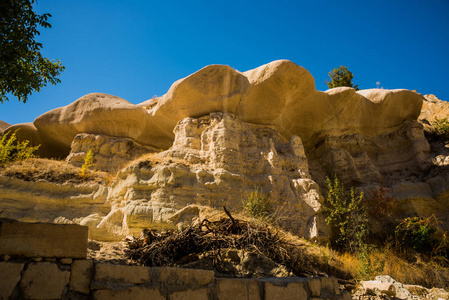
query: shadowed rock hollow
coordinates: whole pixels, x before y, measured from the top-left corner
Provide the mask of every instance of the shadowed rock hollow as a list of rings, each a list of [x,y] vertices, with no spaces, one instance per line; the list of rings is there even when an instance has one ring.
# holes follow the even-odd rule
[[[58,210],[58,216],[70,221],[89,223],[92,235],[109,239],[150,227],[180,226],[203,216],[209,207],[218,208],[224,205],[238,212],[242,207],[242,195],[260,186],[273,201],[280,224],[300,235],[324,240],[328,233],[322,214],[323,197],[320,188],[326,175],[337,174],[345,183],[358,186],[362,189],[384,186],[396,192],[395,216],[421,215],[428,216],[434,213],[446,221],[448,209],[448,176],[432,163],[429,144],[425,138],[422,125],[417,121],[423,105],[423,95],[407,90],[391,90],[375,89],[356,91],[346,87],[336,88],[322,92],[316,90],[314,79],[307,70],[289,61],[279,60],[243,73],[221,65],[208,66],[185,78],[176,81],[165,95],[134,105],[118,97],[97,93],[84,96],[69,105],[52,110],[36,118],[33,124],[19,124],[13,128],[26,128],[32,140],[42,144],[41,155],[67,157],[67,161],[80,166],[87,151],[93,149],[98,168],[109,172],[118,171],[116,178],[110,186],[101,191],[104,204],[109,211],[97,212],[93,218],[86,209],[80,209],[79,215],[64,215],[64,210]],[[15,218],[14,209],[3,209],[2,216]],[[15,182],[2,188],[12,190],[20,190]],[[19,196],[11,196],[8,203],[19,201]],[[137,160],[144,153],[154,153]],[[4,196],[0,196],[0,201],[6,201]]]

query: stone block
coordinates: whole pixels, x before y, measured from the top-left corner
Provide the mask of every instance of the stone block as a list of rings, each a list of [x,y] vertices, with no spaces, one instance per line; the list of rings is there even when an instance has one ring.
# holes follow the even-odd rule
[[[386,294],[390,296],[395,296],[396,294],[396,289],[394,285],[392,283],[388,282],[383,282],[376,280],[371,280],[369,281],[363,281],[362,284],[363,288],[370,290],[378,289],[381,292]]]
[[[24,272],[21,280],[20,285],[25,299],[61,299],[64,289],[69,282],[70,272],[59,270],[56,264],[48,262],[42,262],[40,263],[30,263]]]
[[[74,260],[71,267],[70,285],[70,289],[77,292],[85,294],[89,294],[90,290],[90,282],[93,276],[93,262],[89,260]]]
[[[261,300],[259,286],[257,280],[237,279],[217,279],[217,295],[219,300]]]
[[[213,282],[215,278],[213,271],[206,270],[190,269],[177,268],[163,267],[158,268],[150,268],[153,275],[161,282],[165,282],[169,286],[190,286],[188,287],[197,286],[205,286]]]
[[[21,276],[21,271],[23,270],[24,264],[22,263],[14,263],[0,262],[0,299],[8,299],[9,297],[20,280]]]
[[[94,280],[98,282],[113,283],[124,283],[139,284],[146,283],[150,281],[150,268],[142,266],[112,265],[114,264],[95,264],[95,273]]]
[[[0,255],[7,254],[12,256],[35,257],[81,258],[86,258],[87,252],[87,247],[88,227],[72,224],[33,223],[27,223],[4,219],[0,221]]]
[[[321,285],[321,297],[329,297],[333,296],[340,295],[340,293],[339,284],[337,279],[333,277],[320,277]]]
[[[341,299],[344,300],[352,300],[352,298],[351,293],[347,291],[343,291],[341,294]]]
[[[200,288],[202,289],[193,290],[181,291],[175,292],[169,295],[169,300],[193,300],[191,299],[200,300],[208,300],[210,292],[209,289],[205,288]]]
[[[308,299],[307,290],[307,284],[308,284],[306,280],[293,280],[289,278],[283,279],[278,278],[274,279],[263,280],[265,292],[265,300],[280,299],[287,300],[292,299]]]
[[[321,293],[321,282],[320,278],[312,278],[308,280],[309,289],[312,297],[319,297]]]
[[[132,287],[127,289],[115,290],[97,290],[93,292],[93,299],[98,300],[165,300],[166,298],[160,293],[159,289],[155,288],[139,287]]]

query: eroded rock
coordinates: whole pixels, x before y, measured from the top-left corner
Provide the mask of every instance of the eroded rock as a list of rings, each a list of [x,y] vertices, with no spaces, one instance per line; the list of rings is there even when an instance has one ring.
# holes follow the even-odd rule
[[[175,128],[176,138],[173,147],[146,160],[138,161],[121,171],[112,185],[108,198],[112,205],[111,213],[103,221],[101,225],[110,228],[123,227],[124,232],[138,233],[141,229],[188,224],[201,216],[201,207],[208,206],[220,209],[224,205],[232,211],[242,211],[242,196],[253,191],[257,187],[262,189],[270,199],[276,209],[276,217],[282,225],[301,235],[319,239],[325,237],[327,233],[321,213],[321,204],[323,200],[317,184],[310,178],[307,161],[301,139],[295,136],[288,140],[284,138],[271,126],[250,124],[240,121],[236,116],[225,113],[215,113],[201,118],[186,118]]]
[[[115,173],[124,167],[125,165],[144,154],[157,152],[159,150],[153,147],[141,145],[129,138],[123,138],[94,134],[81,133],[76,135],[72,142],[70,155],[67,157],[66,161],[76,166],[81,167],[84,163],[85,157],[89,150],[92,150],[94,162],[93,169]]]

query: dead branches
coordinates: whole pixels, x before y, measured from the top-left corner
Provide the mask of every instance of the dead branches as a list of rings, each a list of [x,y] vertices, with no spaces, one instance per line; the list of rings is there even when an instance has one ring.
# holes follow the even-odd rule
[[[139,238],[131,237],[127,238],[127,248],[124,253],[136,264],[154,267],[159,266],[178,266],[199,258],[201,254],[212,250],[219,254],[219,250],[229,248],[240,250],[246,250],[252,252],[256,251],[277,263],[283,265],[297,276],[304,275],[303,264],[303,254],[299,248],[281,239],[278,233],[267,225],[239,220],[232,217],[228,210],[224,207],[225,212],[229,218],[223,218],[217,221],[211,221],[204,219],[199,225],[187,228],[181,231],[168,231],[159,234],[154,231],[147,231],[146,236]]]

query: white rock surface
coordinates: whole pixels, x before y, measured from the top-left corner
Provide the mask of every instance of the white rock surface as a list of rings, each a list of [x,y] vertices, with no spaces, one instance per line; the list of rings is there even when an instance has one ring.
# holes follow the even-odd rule
[[[66,161],[76,166],[81,167],[84,163],[85,157],[89,150],[92,150],[94,163],[92,169],[97,170],[106,171],[111,173],[115,173],[124,167],[125,165],[144,154],[157,152],[159,150],[153,147],[141,145],[129,138],[123,138],[94,134],[89,134],[83,133],[75,136],[72,142],[70,155],[66,159]]]
[[[234,116],[226,113],[216,113],[200,118],[185,118],[175,129],[176,137],[173,147],[146,160],[138,161],[121,171],[111,186],[108,198],[112,206],[111,214],[100,225],[116,229],[123,226],[124,233],[137,233],[142,229],[186,224],[199,217],[203,206],[210,206],[220,209],[224,205],[233,212],[242,211],[242,196],[253,191],[257,187],[262,189],[274,204],[276,219],[285,227],[310,238],[325,238],[327,233],[321,213],[321,204],[323,199],[319,191],[319,187],[309,176],[307,161],[301,139],[295,136],[288,140],[282,138],[274,127],[244,123]]]

